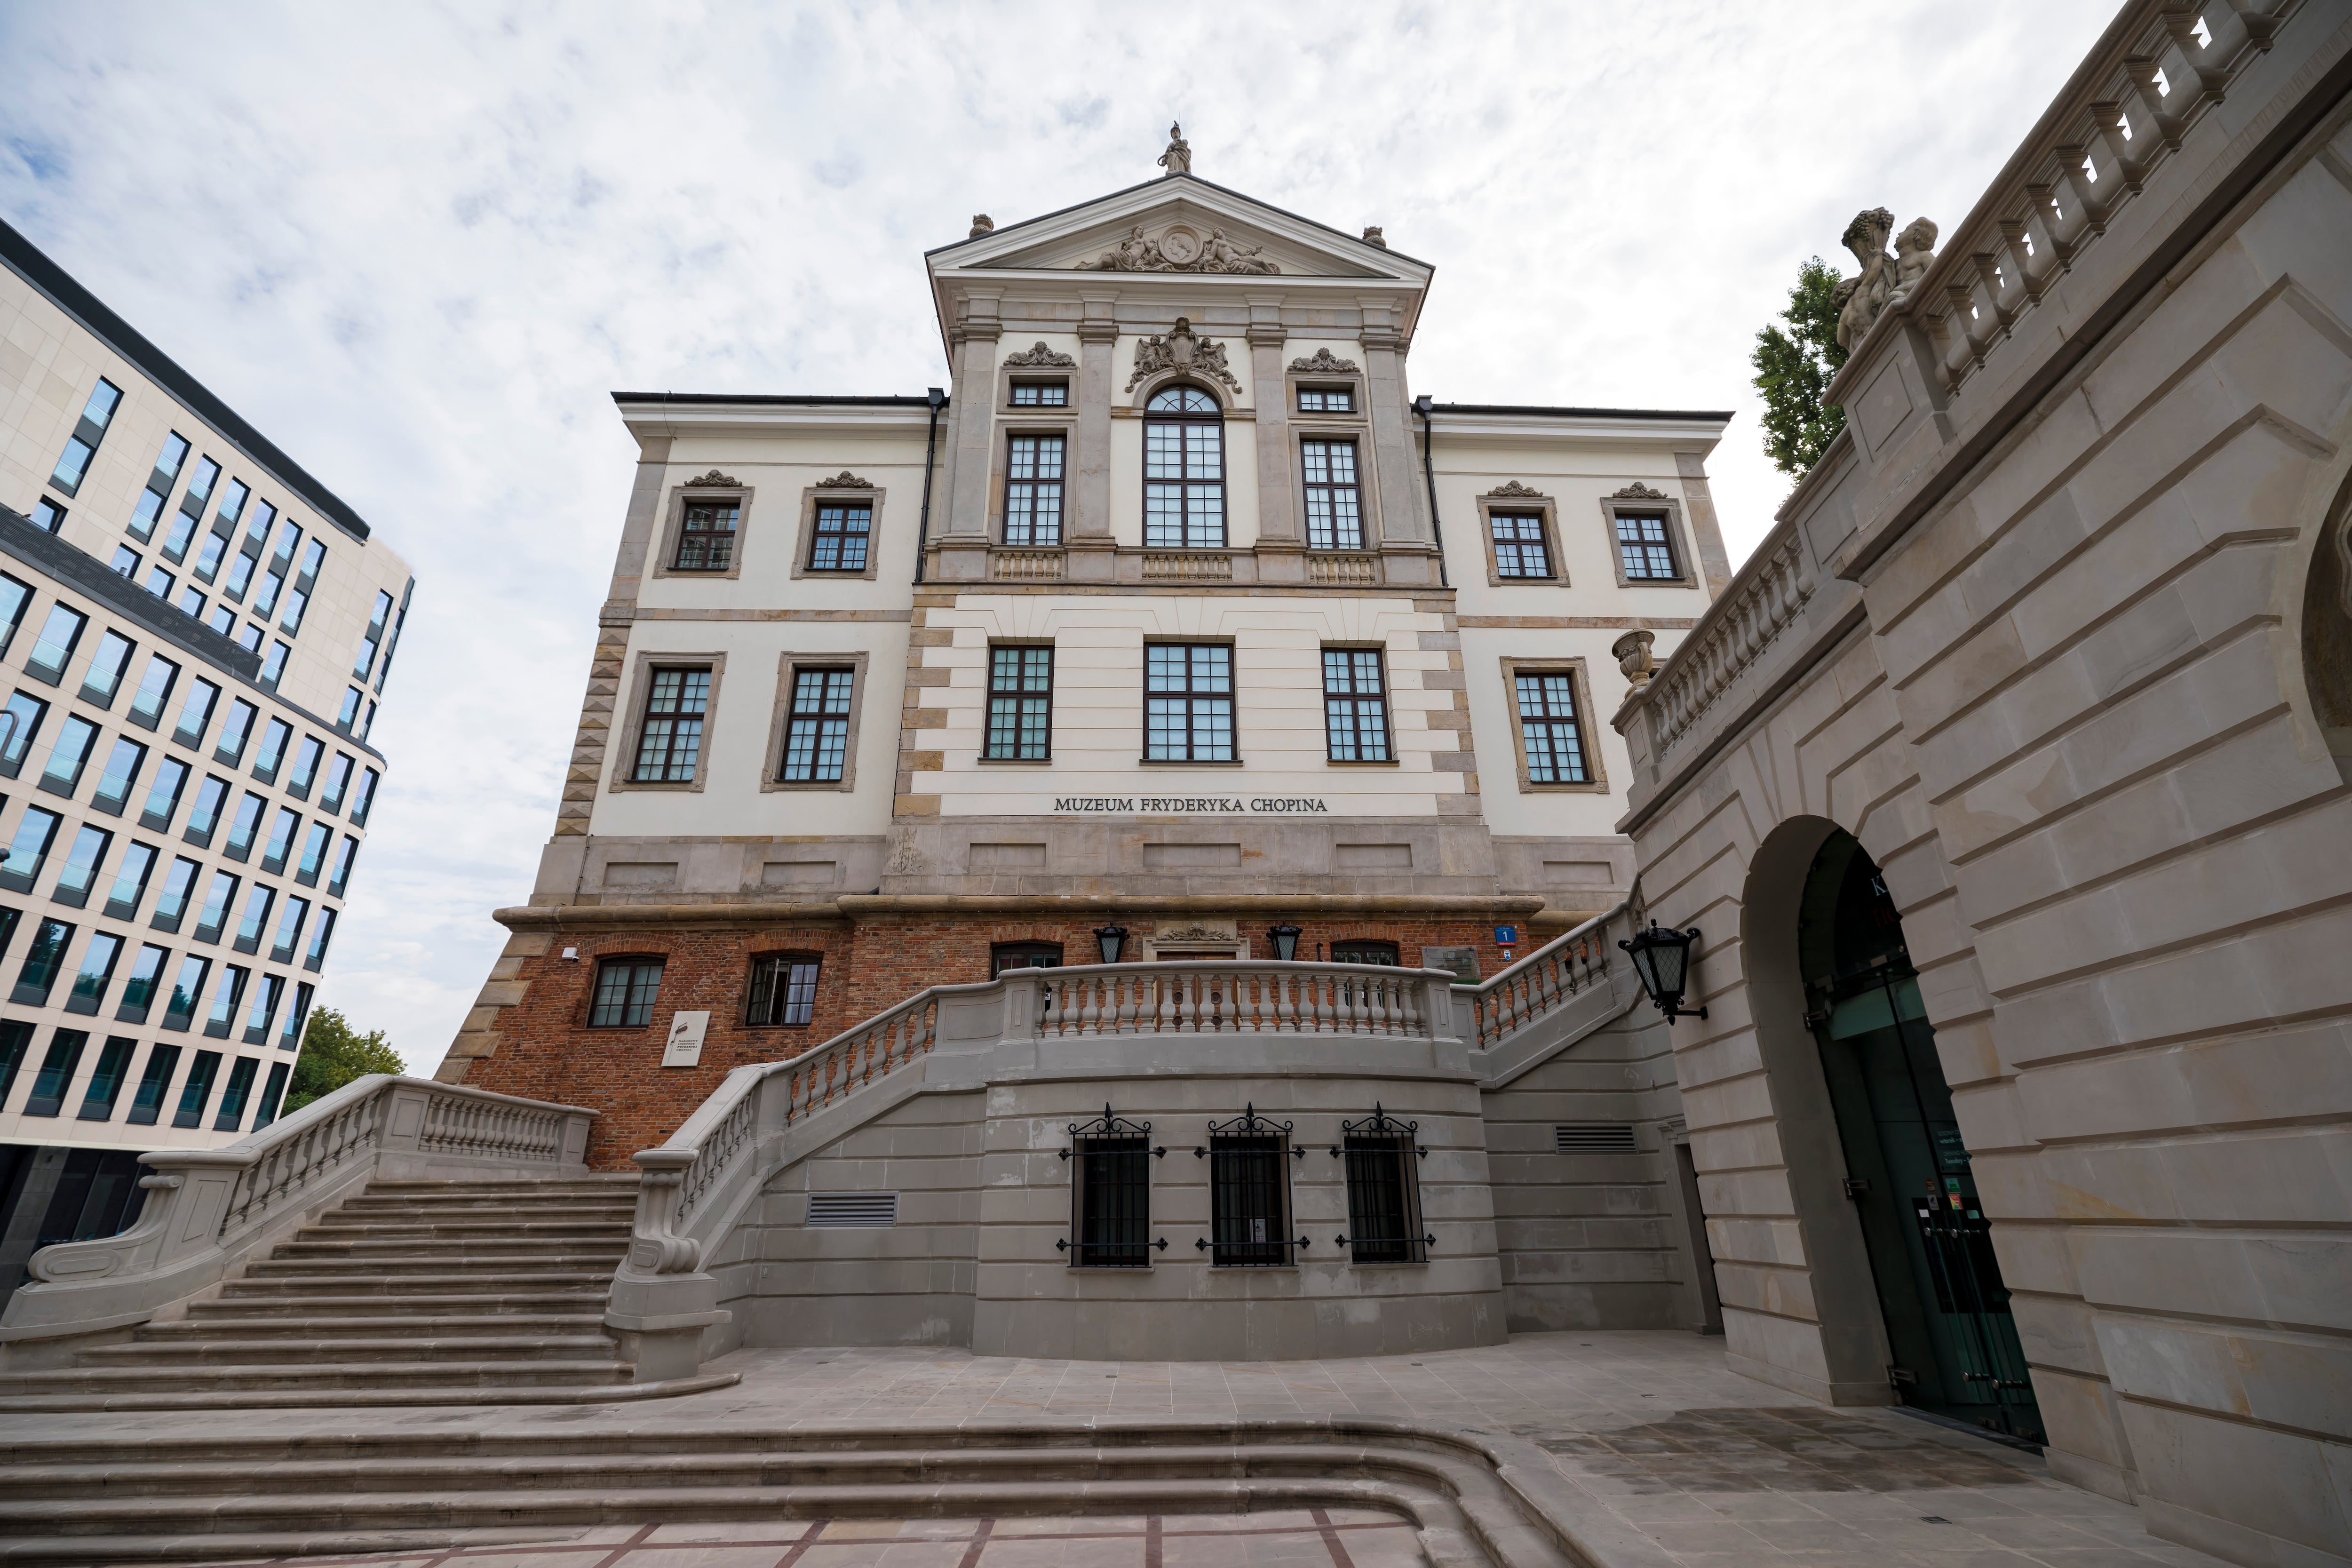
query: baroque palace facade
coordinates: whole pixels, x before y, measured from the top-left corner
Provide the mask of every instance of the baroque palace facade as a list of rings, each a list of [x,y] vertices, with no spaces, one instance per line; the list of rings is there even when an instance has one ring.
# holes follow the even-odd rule
[[[1628,895],[1622,749],[1605,720],[1729,574],[1703,467],[1727,414],[1440,404],[1412,395],[1405,368],[1433,273],[1370,230],[1357,239],[1192,176],[1178,142],[1169,177],[935,250],[927,259],[952,396],[614,395],[640,452],[561,813],[529,904],[499,911],[512,936],[439,1078],[599,1109],[592,1163],[612,1167],[667,1136],[734,1066],[787,1057],[936,983],[984,981],[1009,966],[1158,960],[1296,957],[1446,969],[1473,981]]]

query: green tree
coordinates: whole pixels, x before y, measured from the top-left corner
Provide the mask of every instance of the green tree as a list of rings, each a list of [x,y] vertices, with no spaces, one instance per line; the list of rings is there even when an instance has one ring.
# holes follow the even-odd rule
[[[1782,319],[1789,330],[1769,323],[1759,331],[1751,362],[1757,373],[1753,382],[1765,399],[1765,451],[1781,471],[1800,475],[1809,471],[1843,425],[1843,408],[1822,404],[1823,390],[1848,356],[1834,336],[1838,311],[1832,299],[1840,275],[1815,255],[1803,263]]]
[[[390,1047],[385,1032],[378,1029],[361,1036],[337,1009],[320,1007],[311,1014],[282,1109],[289,1113],[371,1072],[397,1075],[406,1071],[403,1058]]]

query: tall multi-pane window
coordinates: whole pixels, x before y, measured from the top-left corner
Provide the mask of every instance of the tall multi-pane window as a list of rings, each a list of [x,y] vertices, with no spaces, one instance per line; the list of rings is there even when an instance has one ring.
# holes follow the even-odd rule
[[[120,389],[102,378],[92,391],[48,482],[67,496],[74,496],[122,397]]]
[[[132,537],[143,542],[151,538],[190,449],[189,443],[175,433],[167,435],[147,484],[135,507],[133,518],[126,527]]]
[[[1221,548],[1226,543],[1221,408],[1213,397],[1197,387],[1179,384],[1156,393],[1147,403],[1145,434],[1145,545],[1150,548]]]
[[[199,458],[165,539],[163,554],[175,563],[182,560],[200,523],[214,486],[222,472],[221,466],[208,457]]]
[[[712,674],[709,668],[655,668],[652,675],[633,779],[636,782],[691,782],[696,775]]]
[[[1590,782],[1576,707],[1573,673],[1563,671],[1521,671],[1515,674],[1516,695],[1528,780],[1535,784],[1579,784]]]
[[[379,591],[374,601],[370,621],[365,629],[355,655],[352,674],[353,678],[364,681],[370,677],[395,602],[390,593]]]
[[[1053,546],[1061,543],[1065,439],[1061,434],[1029,434],[1010,437],[1003,543],[1009,546]]]
[[[820,958],[814,953],[765,955],[753,961],[746,1018],[747,1026],[804,1026],[812,1022],[814,994],[820,970]]]
[[[861,573],[866,570],[871,532],[872,505],[866,501],[820,501],[816,504],[809,570]]]
[[[13,694],[2,712],[6,720],[0,720],[0,772],[13,777],[20,772],[30,743],[35,739],[49,709],[48,703],[21,689]]]
[[[1145,760],[1151,761],[1225,762],[1234,761],[1234,694],[1231,647],[1221,644],[1146,644]]]
[[[724,572],[730,568],[740,518],[740,503],[733,500],[690,500],[685,503],[673,570],[690,572]]]
[[[1381,651],[1362,648],[1328,648],[1323,651],[1324,685],[1328,758],[1335,762],[1387,762],[1391,761]]]
[[[1364,547],[1355,443],[1351,440],[1307,439],[1301,443],[1308,543],[1311,549],[1360,550]]]
[[[844,777],[855,676],[852,668],[794,670],[780,778],[786,783],[840,782]]]
[[[151,730],[159,725],[181,670],[179,665],[158,655],[151,654],[129,709],[129,716],[132,721]]]
[[[88,622],[87,617],[61,604],[52,605],[26,666],[26,672],[55,685],[60,680]]]
[[[600,966],[589,1019],[591,1027],[636,1027],[649,1024],[665,963],[659,959],[618,959],[604,961]]]
[[[1540,513],[1496,512],[1492,513],[1489,520],[1496,575],[1507,578],[1548,578],[1553,575]]]
[[[1045,646],[1003,646],[992,647],[985,757],[994,760],[1044,761],[1051,756],[1051,700],[1054,649]]]
[[[1614,528],[1622,574],[1629,580],[1675,580],[1678,576],[1665,514],[1621,512],[1614,515]]]

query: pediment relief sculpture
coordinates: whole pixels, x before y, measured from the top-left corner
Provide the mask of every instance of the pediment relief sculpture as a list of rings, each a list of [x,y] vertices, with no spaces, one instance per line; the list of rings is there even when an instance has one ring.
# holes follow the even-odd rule
[[[1360,367],[1357,362],[1334,356],[1327,345],[1318,349],[1314,355],[1297,358],[1289,363],[1289,372],[1328,374],[1359,373]]]
[[[1667,499],[1665,492],[1637,480],[1612,493],[1610,499],[1616,500],[1662,500]]]
[[[1007,367],[1074,367],[1077,362],[1072,355],[1054,351],[1044,341],[1039,341],[1029,350],[1010,354],[1002,362]]]
[[[1129,236],[1093,261],[1077,263],[1076,270],[1134,271],[1269,275],[1280,272],[1277,263],[1262,256],[1263,246],[1242,247],[1227,237],[1222,228],[1212,228],[1205,239],[1191,225],[1177,223],[1155,237],[1147,237],[1142,224],[1132,225]]]
[[[715,468],[705,474],[686,481],[688,488],[740,488],[740,482],[735,477],[725,475]]]
[[[1486,493],[1489,498],[1511,498],[1541,499],[1544,493],[1512,479]]]
[[[870,481],[845,469],[839,474],[831,478],[818,479],[814,489],[871,489],[876,488]]]
[[[1145,338],[1136,348],[1132,374],[1125,390],[1130,392],[1148,376],[1168,371],[1213,377],[1236,395],[1242,390],[1226,361],[1226,345],[1196,337],[1187,318],[1179,317],[1170,333]]]
[[[1832,295],[1832,303],[1838,310],[1834,335],[1841,347],[1850,352],[1864,339],[1884,310],[1906,298],[1935,260],[1934,247],[1939,230],[1925,216],[1915,220],[1895,239],[1893,254],[1885,248],[1895,226],[1892,211],[1883,207],[1859,212],[1841,237],[1843,242],[1855,257],[1861,269],[1857,277],[1840,280]]]

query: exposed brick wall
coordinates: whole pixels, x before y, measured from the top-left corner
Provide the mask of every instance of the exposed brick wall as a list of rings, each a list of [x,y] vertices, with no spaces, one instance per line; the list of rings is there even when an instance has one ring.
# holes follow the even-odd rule
[[[1070,921],[940,917],[754,929],[651,928],[632,931],[563,933],[538,952],[515,952],[538,942],[510,943],[509,978],[488,1054],[446,1064],[441,1076],[494,1091],[588,1107],[601,1112],[590,1142],[588,1162],[602,1169],[628,1168],[632,1152],[661,1143],[739,1065],[787,1058],[816,1046],[930,984],[985,982],[993,943],[1059,942],[1068,963],[1094,962],[1097,918]],[[1404,964],[1417,964],[1423,945],[1472,946],[1488,975],[1505,963],[1489,924],[1374,918],[1301,921],[1300,957],[1311,958],[1350,938],[1395,942]],[[803,1026],[747,1026],[743,1022],[751,961],[758,955],[785,952],[817,952],[822,963],[812,1023]],[[587,1020],[600,960],[659,954],[666,965],[651,1023],[637,1028],[590,1028]],[[712,1013],[699,1064],[691,1069],[659,1066],[670,1014],[702,1009]],[[1265,930],[1244,927],[1254,956],[1272,956]],[[1119,921],[1139,937],[1153,928],[1145,916],[1127,915]]]

